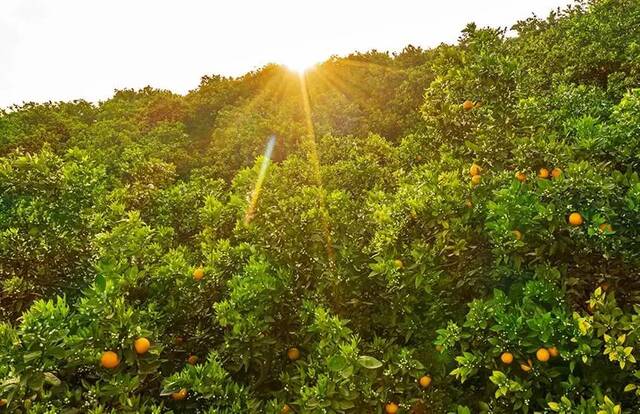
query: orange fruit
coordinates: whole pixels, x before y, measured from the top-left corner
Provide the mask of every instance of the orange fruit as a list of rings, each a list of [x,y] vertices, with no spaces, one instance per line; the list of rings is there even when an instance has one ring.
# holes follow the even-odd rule
[[[424,375],[419,378],[419,384],[421,387],[426,389],[431,384],[432,380],[432,378],[428,375]]]
[[[0,399],[0,407],[5,406],[7,404],[7,400],[5,399]]]
[[[508,352],[503,352],[500,357],[501,360],[504,364],[509,365],[513,362],[514,358],[512,353]]]
[[[197,281],[199,281],[203,279],[204,275],[204,269],[201,267],[199,267],[195,269],[193,273],[193,279]]]
[[[400,259],[396,259],[395,261],[394,259],[394,266],[398,269],[404,268],[403,267],[403,263]]]
[[[387,414],[395,414],[398,412],[399,408],[400,407],[396,404],[392,402],[385,404],[385,410]]]
[[[187,360],[188,364],[193,365],[195,365],[198,361],[199,360],[198,356],[194,355],[190,355]]]
[[[516,172],[515,175],[515,177],[518,181],[523,182],[526,180],[526,174],[523,172]]]
[[[558,356],[559,356],[559,352],[557,348],[554,346],[547,349],[550,356],[550,357],[554,358]]]
[[[536,353],[536,357],[539,361],[543,362],[547,362],[550,358],[550,354],[548,350],[544,348],[539,348]]]
[[[470,100],[465,100],[462,105],[463,109],[468,111],[474,108],[474,103]]]
[[[287,350],[287,358],[288,356],[289,360],[294,361],[298,360],[300,357],[300,353],[299,349],[295,347],[292,347]]]
[[[600,232],[605,233],[612,233],[613,231],[613,229],[611,225],[607,223],[603,223],[599,225],[599,228]]]
[[[107,351],[102,354],[101,359],[101,364],[104,368],[111,369],[116,368],[119,364],[120,363],[118,355],[115,352],[111,351]]]
[[[417,161],[421,161],[422,160],[422,156],[421,155],[417,155],[416,158]]]
[[[471,176],[474,177],[472,176],[480,175],[482,168],[478,165],[474,163],[475,164],[472,164],[469,171]]]
[[[580,213],[576,212],[574,212],[570,214],[568,219],[569,223],[573,226],[579,226],[583,224],[583,218]]]
[[[149,340],[145,337],[141,337],[141,338],[136,339],[134,343],[134,347],[136,351],[136,353],[140,355],[144,354],[149,350],[150,346],[151,345]]]
[[[525,372],[530,372],[532,369],[532,365],[531,360],[527,360],[529,361],[526,363],[522,363],[520,364],[520,368]]]
[[[473,185],[477,185],[480,184],[481,180],[481,176],[479,175],[474,175],[471,179],[471,181]]]
[[[291,412],[291,408],[287,405],[289,404],[284,404],[280,412],[282,414],[287,414]]]
[[[604,291],[607,292],[610,286],[608,282],[606,281],[605,281],[601,283],[599,287]]]
[[[522,233],[518,230],[513,230],[512,232],[516,240],[518,240],[518,241],[522,239]]]
[[[551,172],[551,176],[554,178],[557,178],[561,176],[563,172],[562,169],[555,167],[557,168],[553,168]]]
[[[548,169],[544,168],[541,168],[539,171],[538,176],[539,178],[544,179],[548,178],[549,177],[549,173]]]
[[[183,400],[187,397],[188,392],[186,388],[183,388],[178,391],[171,394],[171,398],[176,401]]]

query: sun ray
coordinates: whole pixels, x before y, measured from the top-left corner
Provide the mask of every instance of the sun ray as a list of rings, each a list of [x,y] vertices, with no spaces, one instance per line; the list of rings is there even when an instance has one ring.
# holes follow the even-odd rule
[[[326,204],[320,168],[320,162],[317,149],[316,138],[311,113],[311,109],[306,79],[306,73],[299,76],[302,101],[307,131],[307,144],[308,151],[307,155],[312,167],[314,177],[318,186],[319,196],[320,211],[328,258],[330,267],[333,268],[334,264],[334,255],[333,244],[331,234],[329,213]]]

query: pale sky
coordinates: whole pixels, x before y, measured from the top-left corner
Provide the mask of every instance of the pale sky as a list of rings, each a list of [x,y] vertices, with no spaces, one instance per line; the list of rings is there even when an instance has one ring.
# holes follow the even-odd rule
[[[545,17],[551,10],[569,4],[572,0],[388,0],[271,0],[201,0],[0,0],[0,107],[30,101],[83,99],[97,101],[110,97],[115,89],[151,86],[184,93],[198,85],[201,76],[208,74],[239,75],[270,62],[289,64],[315,63],[335,54],[340,55],[372,49],[398,51],[408,44],[430,48],[442,42],[454,43],[467,22],[475,22],[480,26],[508,26],[533,14]]]

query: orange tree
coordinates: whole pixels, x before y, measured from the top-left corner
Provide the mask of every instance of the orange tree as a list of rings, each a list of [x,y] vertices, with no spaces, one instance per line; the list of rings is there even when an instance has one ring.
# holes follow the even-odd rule
[[[274,64],[234,79],[208,77],[185,97],[151,88],[119,91],[103,104],[29,104],[0,114],[0,263],[2,322],[0,326],[0,412],[177,413],[513,413],[633,413],[640,410],[638,356],[640,179],[638,173],[640,94],[638,90],[638,3],[633,1],[595,0],[552,14],[547,20],[532,18],[515,24],[516,36],[507,37],[504,30],[467,26],[458,43],[425,51],[410,46],[399,54],[372,52],[331,59],[306,76],[311,114],[305,114],[299,77]],[[278,138],[272,160],[259,157],[270,134]]]

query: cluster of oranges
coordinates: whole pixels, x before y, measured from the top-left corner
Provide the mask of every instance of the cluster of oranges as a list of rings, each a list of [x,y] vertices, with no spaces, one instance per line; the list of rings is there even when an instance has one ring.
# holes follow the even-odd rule
[[[107,369],[113,369],[117,368],[120,364],[120,360],[119,356],[116,352],[112,351],[106,351],[101,354],[100,362],[101,366]],[[140,337],[134,341],[134,349],[138,355],[142,355],[147,353],[151,346],[150,341],[144,337]]]
[[[100,363],[103,368],[110,369],[116,369],[120,364],[120,357],[115,351],[106,351],[101,354]],[[134,341],[134,346],[135,352],[139,355],[144,355],[149,351],[151,344],[149,340],[143,336]],[[171,398],[174,400],[182,400],[186,398],[188,393],[186,389],[183,388],[178,391],[171,394]],[[195,359],[193,363],[198,360],[196,356]]]
[[[426,389],[431,385],[432,379],[430,375],[423,375],[418,379],[418,383],[421,388]],[[396,414],[399,410],[399,405],[394,402],[389,402],[384,406],[386,414]]]
[[[543,179],[548,179],[549,177],[556,179],[562,176],[563,172],[561,168],[555,167],[550,171],[546,168],[542,167],[538,173],[538,178]],[[473,163],[470,168],[471,181],[473,185],[478,185],[481,181],[481,175],[482,169],[478,164]],[[576,227],[580,226],[585,222],[583,217],[579,212],[575,212],[570,213],[567,220],[570,225]],[[603,223],[599,225],[599,230],[604,233],[609,233],[613,232],[612,226],[608,223]],[[526,173],[518,170],[515,174],[515,178],[522,183],[522,182],[526,181],[527,177]],[[514,237],[518,240],[521,240],[523,234],[518,230],[513,230]],[[467,206],[470,207],[470,202],[467,200]]]
[[[555,167],[550,171],[546,168],[539,168],[538,174],[538,178],[542,179],[546,179],[550,177],[556,179],[562,176],[563,172],[561,168]],[[518,171],[515,173],[515,177],[518,181],[522,182],[526,181],[527,177],[526,173],[522,171]]]
[[[102,367],[109,369],[114,369],[118,367],[120,363],[120,360],[118,354],[112,351],[105,351],[101,356],[100,360]],[[137,354],[140,355],[147,353],[151,346],[150,341],[144,337],[140,337],[134,341],[134,348]]]
[[[478,165],[474,163],[475,164],[472,164],[469,171],[471,176],[471,184],[476,185],[480,184],[481,180],[481,176],[482,168]]]
[[[539,348],[536,352],[536,359],[541,362],[546,362],[555,357],[559,356],[559,350],[554,346],[547,348],[543,347]],[[500,356],[500,360],[506,365],[512,364],[514,360],[514,355],[510,352],[503,352]],[[520,364],[520,368],[525,372],[531,371],[532,367],[532,363],[531,359],[526,360],[528,361]]]

